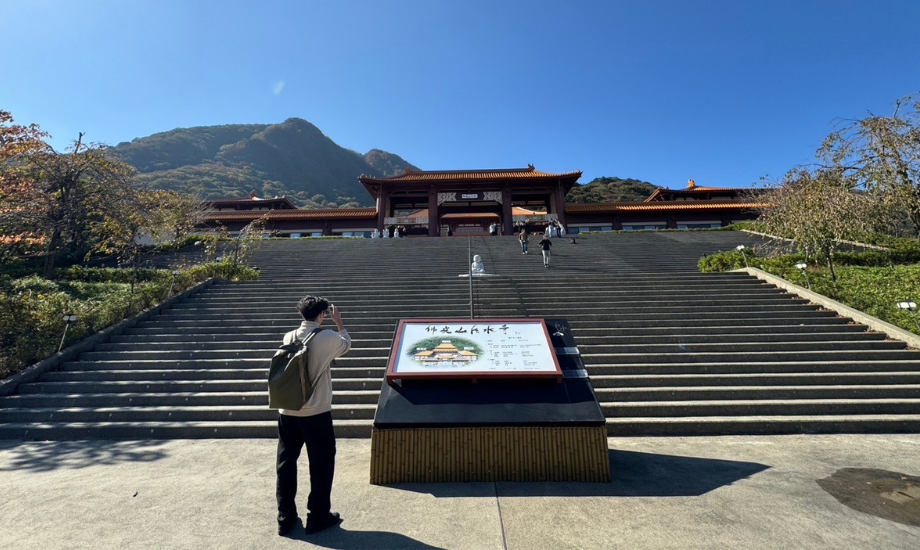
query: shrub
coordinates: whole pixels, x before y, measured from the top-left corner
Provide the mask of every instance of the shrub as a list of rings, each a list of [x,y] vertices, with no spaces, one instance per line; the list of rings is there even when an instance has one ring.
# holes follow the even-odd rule
[[[77,266],[58,271],[59,280],[49,280],[36,276],[6,280],[3,293],[0,297],[0,378],[6,377],[31,364],[55,353],[64,328],[63,313],[77,314],[78,320],[68,329],[65,347],[158,303],[167,298],[171,286],[173,292],[177,293],[211,277],[237,281],[258,279],[258,272],[250,267],[223,262],[198,265],[178,272],[175,276],[168,270],[141,270],[143,280],[131,289],[130,281],[133,276],[131,269],[91,268]]]

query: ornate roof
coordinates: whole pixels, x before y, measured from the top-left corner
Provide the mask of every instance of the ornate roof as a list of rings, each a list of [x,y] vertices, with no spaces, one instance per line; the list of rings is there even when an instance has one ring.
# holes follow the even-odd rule
[[[650,202],[668,200],[661,197],[672,197],[676,196],[687,197],[693,197],[698,194],[705,193],[730,193],[735,196],[743,190],[739,188],[711,187],[697,186],[691,178],[688,186],[682,189],[658,188],[644,202]]]
[[[376,208],[357,208],[355,209],[310,209],[255,211],[230,211],[210,212],[206,213],[207,221],[252,221],[264,217],[269,220],[278,220],[325,219],[371,219],[376,218]]]
[[[566,214],[604,213],[636,211],[662,211],[711,210],[733,210],[756,209],[768,207],[768,203],[733,201],[701,201],[697,202],[683,201],[657,201],[652,203],[645,202],[641,203],[629,202],[612,203],[576,204],[566,204],[565,208]]]
[[[213,208],[219,208],[223,209],[230,208],[240,208],[246,210],[259,206],[267,206],[273,209],[296,209],[296,206],[285,197],[263,198],[257,196],[254,190],[249,197],[241,198],[211,200],[205,201],[205,204]]]
[[[460,170],[449,170],[427,171],[407,169],[403,174],[386,178],[376,178],[363,175],[358,178],[363,183],[387,184],[392,183],[421,182],[462,182],[467,183],[485,180],[511,180],[557,178],[563,178],[576,180],[583,174],[579,170],[562,173],[549,173],[536,170],[531,164],[526,168],[494,169]]]

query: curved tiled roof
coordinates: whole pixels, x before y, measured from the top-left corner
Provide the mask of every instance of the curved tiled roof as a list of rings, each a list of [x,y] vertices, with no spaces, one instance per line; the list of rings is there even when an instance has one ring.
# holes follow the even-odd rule
[[[250,221],[264,217],[269,220],[329,219],[357,219],[376,218],[376,208],[356,208],[354,209],[315,209],[293,210],[247,211],[207,212],[207,221]]]
[[[678,191],[691,191],[689,192],[698,191],[710,192],[715,191],[726,191],[737,192],[743,190],[738,188],[713,187],[697,186],[692,187],[687,187]]]
[[[580,170],[562,173],[549,173],[536,170],[532,165],[525,168],[469,170],[453,170],[425,171],[408,169],[405,173],[396,176],[385,178],[376,178],[363,175],[358,178],[363,183],[396,183],[417,182],[446,181],[457,182],[506,179],[573,178],[577,180],[582,174]]]
[[[651,203],[638,203],[632,202],[622,203],[566,204],[565,211],[572,214],[589,213],[602,213],[624,211],[649,211],[672,210],[698,210],[755,209],[769,207],[767,203],[731,201],[702,201],[698,202],[678,201],[660,201]]]

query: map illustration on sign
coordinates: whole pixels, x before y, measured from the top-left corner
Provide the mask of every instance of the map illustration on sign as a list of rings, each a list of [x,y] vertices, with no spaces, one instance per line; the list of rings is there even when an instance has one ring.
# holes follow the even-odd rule
[[[461,338],[455,338],[443,339],[439,337],[433,337],[414,343],[406,353],[411,355],[414,360],[421,365],[430,366],[446,367],[470,365],[478,360],[482,354],[482,348],[473,341]]]
[[[404,320],[400,322],[387,373],[388,379],[437,377],[441,376],[469,378],[490,377],[560,377],[561,372],[553,350],[549,334],[541,319],[478,319],[474,320],[442,319],[438,320]]]

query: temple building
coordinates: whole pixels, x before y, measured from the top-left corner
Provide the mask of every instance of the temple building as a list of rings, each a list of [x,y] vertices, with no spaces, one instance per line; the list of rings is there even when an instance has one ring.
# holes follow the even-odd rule
[[[470,363],[478,359],[478,355],[472,351],[464,350],[460,350],[449,340],[442,340],[442,342],[432,350],[424,350],[414,354],[413,358],[418,362],[423,364],[427,364],[435,363],[440,365],[451,364],[461,365]]]
[[[550,173],[539,171],[531,165],[520,169],[433,171],[408,170],[403,174],[386,178],[358,177],[376,203],[374,208],[330,209],[298,209],[285,198],[261,199],[253,194],[248,198],[211,201],[205,225],[211,227],[222,225],[234,233],[256,219],[264,219],[267,231],[275,235],[292,237],[333,236],[369,237],[375,231],[392,233],[394,228],[403,227],[408,236],[451,236],[488,234],[490,227],[507,236],[523,227],[532,232],[543,231],[549,223],[560,223],[569,235],[587,231],[684,229],[722,227],[737,221],[756,218],[761,204],[754,198],[742,198],[739,189],[697,186],[692,179],[685,189],[659,188],[644,202],[590,203],[565,203],[565,197],[582,175],[581,171]]]

